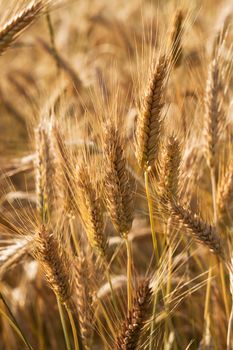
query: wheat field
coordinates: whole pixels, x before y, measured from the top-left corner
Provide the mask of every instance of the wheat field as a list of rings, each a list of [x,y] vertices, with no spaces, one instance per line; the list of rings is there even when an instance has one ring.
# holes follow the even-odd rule
[[[233,0],[0,0],[0,325],[0,350],[131,350],[136,349],[157,350],[233,350],[233,70]]]

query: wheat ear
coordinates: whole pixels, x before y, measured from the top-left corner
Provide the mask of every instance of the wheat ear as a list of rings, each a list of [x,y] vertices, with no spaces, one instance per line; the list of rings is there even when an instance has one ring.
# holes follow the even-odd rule
[[[217,152],[218,143],[222,124],[223,124],[223,114],[221,110],[221,102],[219,97],[220,87],[220,76],[218,60],[214,59],[211,64],[209,68],[205,97],[205,122],[206,146],[206,155],[208,164],[211,170],[215,168]]]
[[[181,159],[181,155],[180,144],[177,138],[171,136],[168,141],[164,150],[162,162],[162,168],[160,176],[159,187],[159,192],[162,203],[167,203],[167,201],[177,200],[179,193],[179,177]]]
[[[4,53],[6,50],[14,41],[20,34],[26,28],[35,21],[44,9],[45,9],[47,1],[35,1],[30,5],[23,10],[14,17],[7,22],[5,24],[0,30],[0,55]]]
[[[203,221],[198,215],[193,213],[190,209],[186,208],[179,204],[175,204],[174,201],[171,205],[171,213],[173,220],[177,220],[177,222],[187,229],[193,236],[197,240],[201,243],[206,246],[215,254],[221,259],[225,260],[225,255],[224,248],[218,235],[216,231],[215,227],[212,226]]]
[[[133,190],[134,192],[133,184],[129,172],[126,167],[126,160],[124,152],[124,143],[120,134],[119,130],[112,125],[107,125],[105,129],[104,148],[104,164],[106,196],[105,196],[108,210],[112,221],[117,231],[121,236],[125,237],[131,228],[133,219]]]
[[[180,66],[182,59],[182,33],[183,19],[183,14],[182,10],[178,10],[175,15],[172,29],[170,37],[171,58],[172,63],[177,67]]]
[[[93,316],[92,303],[93,303],[91,291],[90,286],[91,279],[89,265],[87,260],[81,252],[80,255],[77,259],[75,285],[76,283],[76,296],[75,300],[77,304],[78,313],[80,328],[82,336],[84,349],[87,350],[91,349],[91,345],[93,332],[92,328]]]
[[[100,198],[99,198],[95,188],[95,186],[92,182],[87,166],[83,164],[79,166],[78,173],[78,183],[79,209],[81,217],[90,245],[97,251],[100,256],[104,258],[108,243],[107,237],[104,234],[104,225],[103,210]]]
[[[152,289],[151,291],[149,280],[144,280],[139,286],[136,292],[134,297],[132,309],[129,311],[129,315],[122,325],[122,329],[120,334],[117,339],[116,346],[116,350],[131,350],[136,349],[142,333],[143,324],[149,316],[148,309],[151,302],[152,294]]]
[[[157,159],[158,155],[162,124],[162,109],[164,105],[165,85],[166,79],[168,72],[168,62],[167,58],[163,54],[159,59],[153,71],[149,80],[147,90],[143,99],[142,103],[142,107],[139,113],[137,122],[136,133],[136,156],[138,160],[140,167],[146,170],[153,165],[154,161]]]
[[[73,260],[71,255],[64,248],[59,242],[55,234],[49,230],[42,226],[37,235],[34,252],[35,256],[40,263],[43,269],[47,279],[52,289],[56,295],[66,307],[70,309],[72,304],[72,297],[74,293],[74,284],[75,270],[72,268],[73,264]]]

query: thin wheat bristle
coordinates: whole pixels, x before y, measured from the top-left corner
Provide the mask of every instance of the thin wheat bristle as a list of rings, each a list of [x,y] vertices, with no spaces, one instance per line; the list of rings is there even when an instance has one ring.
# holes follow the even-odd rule
[[[159,146],[161,133],[162,123],[162,109],[164,105],[165,83],[168,71],[168,62],[167,58],[163,54],[159,59],[151,76],[149,80],[148,86],[147,90],[143,99],[142,106],[138,116],[136,131],[136,156],[138,160],[140,167],[146,170],[154,163],[158,156]]]
[[[8,272],[15,266],[21,262],[25,260],[26,256],[28,256],[31,252],[33,244],[32,241],[32,235],[29,239],[29,237],[25,238],[21,238],[6,247],[0,247],[1,256],[0,261],[0,279],[4,276],[6,272]]]
[[[107,237],[104,233],[104,225],[103,210],[101,201],[96,191],[95,186],[92,182],[89,172],[86,166],[83,164],[79,166],[78,175],[78,183],[79,209],[81,216],[82,221],[90,244],[100,255],[104,258],[108,243]]]
[[[166,202],[169,200],[175,200],[178,198],[179,190],[179,174],[181,159],[180,143],[179,143],[178,139],[173,136],[171,136],[168,141],[164,151],[164,155],[162,163],[162,169],[160,177],[159,190],[160,195],[162,202]]]
[[[222,119],[223,117],[221,109],[221,105],[219,97],[220,87],[220,78],[219,65],[216,59],[214,59],[211,64],[209,68],[206,90],[205,99],[205,119],[206,127],[205,125],[206,131],[206,155],[208,164],[210,168],[214,168],[216,163],[217,150],[220,133],[221,125],[223,121]]]
[[[174,20],[173,26],[170,38],[171,56],[171,60],[173,64],[177,67],[181,64],[182,56],[182,31],[183,19],[183,14],[182,10],[178,10],[175,15]]]
[[[93,320],[93,312],[92,308],[93,302],[90,285],[91,280],[91,276],[88,262],[84,255],[81,253],[79,257],[77,258],[75,282],[76,286],[76,294],[77,298],[76,299],[80,328],[81,333],[83,342],[84,349],[87,350],[91,349],[91,345],[93,332],[93,328],[92,324]]]
[[[105,177],[106,201],[108,210],[112,221],[118,233],[123,236],[127,235],[131,228],[133,219],[133,184],[129,172],[126,167],[126,160],[124,152],[124,146],[123,141],[117,128],[112,125],[107,125],[105,131],[104,145],[105,173]]]
[[[49,230],[42,226],[37,235],[36,240],[34,251],[34,254],[40,263],[46,276],[48,282],[56,295],[68,308],[72,308],[72,297],[74,294],[74,277],[73,260],[70,253],[65,248],[58,240],[53,232]]]
[[[215,254],[220,258],[225,259],[225,255],[223,245],[222,247],[221,241],[216,231],[215,227],[212,226],[203,221],[198,215],[193,213],[189,208],[185,208],[181,205],[173,203],[171,206],[171,213],[173,220],[175,219],[183,226],[188,229],[188,230],[194,237],[198,241],[206,246]]]
[[[120,334],[117,339],[116,350],[131,350],[136,349],[142,333],[143,324],[149,316],[148,309],[151,301],[152,295],[152,290],[150,286],[149,280],[144,280],[139,286],[136,291],[135,296],[133,302],[132,310],[130,310],[129,315],[122,325],[122,329]]]
[[[37,1],[39,2],[34,2],[25,9],[10,20],[0,29],[0,55],[8,48],[24,29],[26,28],[35,20],[45,7],[45,2],[41,1]]]

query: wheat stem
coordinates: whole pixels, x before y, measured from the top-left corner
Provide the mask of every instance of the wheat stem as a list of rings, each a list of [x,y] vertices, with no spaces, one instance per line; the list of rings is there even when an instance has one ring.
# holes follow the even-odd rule
[[[10,308],[4,297],[0,291],[0,298],[2,301],[7,310],[8,314],[9,312],[10,317],[3,311],[0,308],[0,313],[8,320],[12,327],[20,337],[23,341],[26,346],[29,350],[33,350],[32,346],[29,343],[22,331]]]
[[[229,320],[230,314],[230,310],[227,295],[226,281],[225,280],[224,267],[222,261],[220,261],[219,264],[220,275],[222,288],[223,296],[224,303],[227,317]]]
[[[131,310],[132,306],[132,254],[130,241],[129,240],[127,236],[125,239],[126,248],[127,252],[127,287],[128,305],[128,310]]]
[[[144,174],[145,178],[145,184],[146,194],[148,205],[150,221],[151,230],[153,243],[154,250],[157,262],[159,260],[159,256],[158,249],[157,240],[156,236],[155,227],[153,216],[153,204],[152,199],[150,194],[149,177],[148,170],[146,170]]]
[[[57,301],[59,312],[60,317],[63,331],[64,336],[67,350],[71,350],[71,348],[68,332],[65,319],[64,314],[62,307],[61,302],[57,296]]]
[[[231,350],[232,349],[231,344],[232,336],[233,320],[233,301],[232,303],[230,317],[228,323],[227,338],[227,350]]]
[[[217,197],[216,180],[214,168],[213,167],[210,169],[211,177],[212,192],[213,202],[214,218],[217,231],[218,231],[218,220],[217,201]],[[230,314],[228,302],[227,298],[227,294],[226,283],[225,281],[223,264],[220,260],[219,266],[221,283],[222,291],[223,295],[223,299],[225,307],[227,318],[229,318]]]
[[[114,307],[116,314],[118,314],[118,310],[116,298],[112,282],[110,273],[110,269],[106,261],[104,260],[105,269],[106,277],[110,287],[111,293],[112,298]]]
[[[81,350],[80,346],[79,348],[79,343],[78,336],[74,320],[72,313],[69,309],[67,309],[67,313],[70,321],[70,323],[72,330],[74,342],[75,350]]]

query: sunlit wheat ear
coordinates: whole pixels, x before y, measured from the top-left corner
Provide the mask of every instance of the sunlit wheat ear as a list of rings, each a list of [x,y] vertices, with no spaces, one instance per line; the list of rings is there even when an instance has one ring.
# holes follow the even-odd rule
[[[115,349],[120,350],[130,350],[136,349],[139,342],[143,327],[144,323],[150,317],[149,310],[148,310],[151,302],[152,296],[152,290],[150,287],[150,280],[145,280],[140,284],[135,293],[132,308],[129,313],[129,315],[123,323],[121,328],[121,332],[117,339]]]
[[[205,97],[205,125],[206,147],[206,157],[208,164],[211,168],[215,168],[218,144],[221,128],[223,124],[223,113],[221,109],[221,103],[219,94],[220,92],[220,74],[218,61],[215,58],[211,63],[208,74]]]
[[[73,266],[73,258],[66,248],[61,245],[56,236],[53,232],[49,230],[42,226],[37,235],[33,254],[40,263],[46,276],[48,282],[56,295],[66,307],[70,309],[73,308],[72,303],[72,297],[74,293],[74,284],[75,272]]]
[[[78,174],[78,189],[79,205],[79,209],[82,221],[84,227],[90,244],[97,252],[102,257],[104,257],[108,244],[107,237],[104,232],[104,226],[103,209],[101,201],[96,190],[96,185],[92,181],[89,170],[85,164],[79,165]]]
[[[104,171],[105,195],[107,207],[112,221],[118,233],[123,236],[127,235],[131,228],[133,219],[133,199],[134,185],[126,166],[126,160],[124,150],[124,142],[118,129],[112,125],[108,124],[105,129],[104,140]]]
[[[25,28],[26,28],[35,21],[45,8],[47,6],[48,2],[48,1],[44,0],[46,1],[35,1],[33,2],[27,7],[17,14],[11,19],[6,23],[4,25],[0,30],[0,55],[4,53],[5,50],[9,47]]]
[[[182,59],[182,31],[183,21],[184,19],[182,10],[178,10],[175,15],[172,30],[170,37],[170,41],[171,59],[172,63],[177,67],[181,65]]]
[[[35,166],[36,178],[36,185],[37,205],[37,209],[42,222],[45,222],[47,219],[47,209],[48,203],[47,205],[46,186],[46,166],[44,161],[45,157],[44,152],[45,154],[45,135],[44,131],[40,126],[36,132],[36,162]]]
[[[166,56],[162,55],[159,59],[153,70],[148,83],[147,89],[143,98],[141,107],[139,112],[136,129],[136,155],[139,164],[142,169],[147,170],[154,163],[158,156],[159,147],[161,135],[161,131],[163,122],[162,113],[162,109],[164,105],[165,88],[165,84],[168,73],[168,60]]]
[[[37,205],[38,211],[43,222],[45,222],[53,215],[55,208],[59,206],[59,198],[61,193],[59,179],[59,164],[56,159],[55,149],[53,144],[53,140],[52,136],[48,127],[50,125],[46,125],[47,127],[40,125],[36,133],[36,183],[37,201]]]
[[[207,247],[215,254],[220,258],[224,260],[225,258],[225,253],[224,248],[215,228],[203,221],[198,215],[193,213],[190,209],[186,208],[179,204],[172,202],[170,210],[174,224],[177,220],[177,224],[181,224],[185,228],[192,234],[195,239]]]
[[[82,333],[83,345],[85,350],[91,349],[92,338],[93,328],[93,314],[92,305],[93,303],[91,289],[91,277],[88,260],[84,257],[82,252],[78,258],[77,257],[75,280],[76,288],[76,292],[75,301],[77,304],[78,313],[81,335]]]
[[[159,186],[159,192],[161,199],[162,203],[166,203],[170,200],[177,200],[179,192],[179,176],[181,159],[181,155],[180,144],[177,138],[171,136],[168,140],[163,153],[162,166],[160,177]]]
[[[73,160],[70,151],[67,146],[65,142],[65,138],[57,126],[53,126],[51,132],[51,136],[54,140],[54,145],[56,146],[57,150],[56,156],[58,157],[58,162],[61,164],[59,177],[61,178],[60,182],[60,186],[63,198],[65,203],[63,205],[68,213],[72,212],[77,210],[76,200],[75,169],[73,165]]]
[[[218,221],[221,227],[230,227],[232,223],[231,218],[232,213],[233,191],[233,161],[231,161],[228,169],[227,170],[225,175],[222,180],[218,190],[217,202],[218,216]]]

